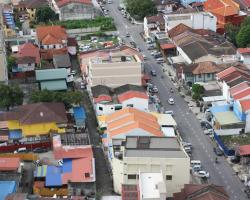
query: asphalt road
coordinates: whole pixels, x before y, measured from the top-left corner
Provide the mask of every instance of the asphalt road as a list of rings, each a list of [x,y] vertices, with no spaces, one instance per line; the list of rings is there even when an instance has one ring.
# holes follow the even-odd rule
[[[159,94],[162,104],[166,110],[173,110],[175,114],[175,119],[178,125],[178,129],[181,135],[184,140],[193,144],[193,150],[192,159],[201,160],[203,168],[210,173],[210,177],[208,182],[218,185],[224,186],[229,195],[231,200],[243,200],[247,198],[244,192],[244,186],[236,176],[232,169],[226,161],[224,157],[219,157],[219,163],[215,165],[215,155],[213,151],[213,146],[212,142],[208,136],[204,135],[199,122],[196,117],[189,108],[187,104],[184,100],[178,93],[175,89],[174,94],[170,93],[170,88],[174,88],[174,86],[167,76],[163,74],[162,70],[161,66],[155,63],[153,58],[150,56],[150,52],[146,50],[146,46],[144,42],[139,33],[143,31],[143,25],[133,25],[126,19],[122,16],[120,12],[117,8],[119,5],[120,0],[118,0],[111,4],[105,6],[109,9],[110,16],[114,18],[119,35],[127,42],[132,41],[136,42],[137,46],[142,49],[143,53],[148,57],[148,61],[145,64],[145,71],[148,72],[152,69],[155,69],[157,73],[157,77],[152,77],[153,83],[157,86],[159,90]],[[168,105],[167,101],[170,96],[174,98],[175,102],[175,105]],[[126,38],[125,36],[128,31],[132,37]],[[161,78],[162,74],[165,78]]]

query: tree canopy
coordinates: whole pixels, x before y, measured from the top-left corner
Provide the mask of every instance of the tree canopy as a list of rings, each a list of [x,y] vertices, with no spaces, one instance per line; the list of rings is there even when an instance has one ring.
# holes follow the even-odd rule
[[[76,105],[81,103],[83,100],[83,95],[81,92],[75,91],[77,92],[71,91],[63,92],[51,91],[47,90],[44,90],[40,91],[36,91],[31,94],[31,96],[30,100],[32,103],[43,102],[60,102],[64,103],[64,104],[67,109],[72,107],[72,105]]]
[[[132,17],[133,17],[138,20],[142,20],[145,16],[149,16],[157,14],[157,10],[155,5],[153,1],[151,0],[125,0],[126,9]]]
[[[199,100],[200,99],[202,94],[203,94],[204,90],[203,86],[202,86],[198,84],[193,84],[192,87],[192,91],[193,93],[192,98],[195,100]]]
[[[0,107],[2,108],[6,108],[8,111],[12,106],[22,105],[23,101],[24,94],[22,90],[16,85],[11,86],[9,85],[0,84]]]
[[[58,20],[58,15],[48,6],[44,6],[46,7],[41,7],[36,10],[36,22],[39,23],[48,23],[49,21],[53,21]]]
[[[225,30],[227,35],[231,41],[233,43],[238,47],[246,47],[250,46],[250,37],[249,39],[250,31],[250,17],[246,17],[245,19],[240,26],[236,26],[231,24],[226,25]]]

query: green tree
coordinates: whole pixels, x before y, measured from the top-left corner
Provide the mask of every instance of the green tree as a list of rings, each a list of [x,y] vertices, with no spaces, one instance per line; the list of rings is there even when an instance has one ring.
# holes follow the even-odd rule
[[[74,105],[80,104],[81,103],[83,99],[83,95],[81,92],[77,91],[73,92],[75,91],[60,92],[45,90],[41,90],[43,91],[36,91],[31,94],[30,102],[34,103],[41,102],[63,102],[66,108],[70,108]]]
[[[193,84],[192,87],[192,91],[193,93],[192,98],[195,100],[199,100],[200,99],[202,94],[203,94],[204,90],[203,86],[202,86],[198,84]]]
[[[8,56],[7,59],[7,67],[9,72],[11,72],[13,67],[16,63],[16,58],[11,56]]]
[[[236,26],[230,23],[229,25],[228,23],[225,27],[225,30],[226,34],[231,42],[235,45],[236,45],[236,36],[238,33],[240,29],[240,27],[238,26]]]
[[[23,102],[24,93],[23,92],[17,85],[10,86],[8,85],[0,84],[0,107],[2,108],[6,108],[8,110],[12,107],[14,106],[21,105]]]
[[[36,10],[36,22],[39,23],[48,23],[49,21],[53,21],[58,20],[58,15],[48,6],[44,6],[46,7],[41,7]]]
[[[131,16],[138,20],[142,20],[145,16],[149,16],[157,14],[157,10],[155,5],[153,1],[151,0],[125,0],[125,3],[127,11],[129,12]]]
[[[242,26],[239,32],[236,36],[236,42],[238,47],[246,47],[250,45],[250,36],[249,38],[250,32],[250,24],[246,26]]]

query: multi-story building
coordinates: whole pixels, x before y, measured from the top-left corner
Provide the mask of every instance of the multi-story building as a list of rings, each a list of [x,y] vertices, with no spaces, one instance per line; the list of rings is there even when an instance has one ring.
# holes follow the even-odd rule
[[[198,12],[197,10],[193,9],[185,9],[183,10],[182,10],[171,13],[164,15],[165,23],[165,31],[168,32],[168,31],[181,23],[191,28],[196,29],[204,29],[214,31],[216,31],[216,27],[217,19],[214,15],[208,12]]]
[[[245,19],[246,15],[247,14],[241,11],[240,10],[240,6],[235,1],[231,0],[206,0],[208,1],[204,2],[204,10],[213,14],[217,19],[217,27],[216,29],[218,33],[224,33],[225,26],[230,23],[234,25],[240,25],[243,20]]]
[[[138,52],[133,49],[125,47],[121,47],[121,48],[109,50],[98,51],[80,55],[81,62],[81,66],[84,76],[84,78],[90,87],[98,85],[104,85],[112,88],[121,86],[127,84],[142,85],[142,70],[143,72],[142,58],[138,54]]]
[[[134,185],[139,183],[140,173],[162,173],[164,178],[166,182],[167,193],[167,197],[172,197],[173,193],[180,192],[184,185],[189,183],[190,175],[190,158],[184,151],[181,147],[176,138],[162,137],[153,137],[127,136],[125,144],[121,145],[120,148],[113,148],[114,157],[111,161],[113,175],[114,191],[121,194],[123,185]]]
[[[76,0],[72,1],[68,0],[51,0],[50,3],[51,6],[59,16],[59,19],[62,21],[71,20],[88,19],[92,19],[96,16],[98,15],[98,10],[95,8],[93,2],[92,4],[92,0]]]

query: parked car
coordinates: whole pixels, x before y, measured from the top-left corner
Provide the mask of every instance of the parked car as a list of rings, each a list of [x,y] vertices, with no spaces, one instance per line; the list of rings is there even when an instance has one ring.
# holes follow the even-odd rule
[[[155,49],[155,46],[152,44],[148,45],[147,48],[148,50],[152,50]]]
[[[236,164],[240,162],[240,156],[234,156],[229,160],[233,163]]]
[[[14,151],[14,154],[19,153],[27,153],[29,151],[25,148],[27,147],[20,147],[22,148],[18,148],[18,149]]]
[[[160,58],[162,58],[163,57],[161,53],[156,53],[153,55],[155,59]]]
[[[171,105],[175,105],[173,104],[175,103],[173,98],[172,97],[168,99],[168,103]]]
[[[156,75],[156,70],[151,70],[151,72],[150,72],[152,76],[156,76],[157,74]]]
[[[213,135],[214,134],[214,130],[212,129],[206,129],[205,131],[204,129],[204,134],[207,135]]]
[[[108,4],[112,4],[114,2],[112,0],[108,0]]]
[[[147,60],[147,56],[144,54],[142,54],[144,60]]]
[[[223,156],[223,152],[219,147],[215,147],[214,149],[213,147],[214,153],[218,156]]]
[[[194,165],[194,167],[193,165],[191,169],[193,173],[195,173],[201,171],[201,166],[199,165]]]
[[[192,148],[188,146],[185,146],[184,149],[186,153],[191,153],[192,152]]]
[[[130,33],[127,32],[126,35],[126,37],[130,37]]]
[[[47,152],[47,149],[46,148],[38,147],[32,150],[34,151],[32,152],[37,153],[43,153]]]
[[[71,75],[75,75],[76,73],[75,69],[74,71],[73,69],[71,72]]]
[[[168,110],[163,113],[165,114],[170,114],[172,117],[174,114],[175,113],[171,110]]]
[[[207,172],[203,170],[196,172],[195,175],[202,178],[209,178],[209,172]]]
[[[201,121],[200,123],[203,130],[208,129],[212,129],[213,128],[211,124],[209,122],[205,121]]]
[[[163,63],[165,62],[163,58],[157,58],[156,61],[158,64]]]
[[[183,146],[184,147],[188,147],[193,148],[192,144],[188,142],[181,142]]]
[[[135,49],[137,47],[136,43],[133,41],[131,41],[130,43]]]
[[[159,51],[155,50],[150,53],[153,57],[155,54],[161,53]]]

